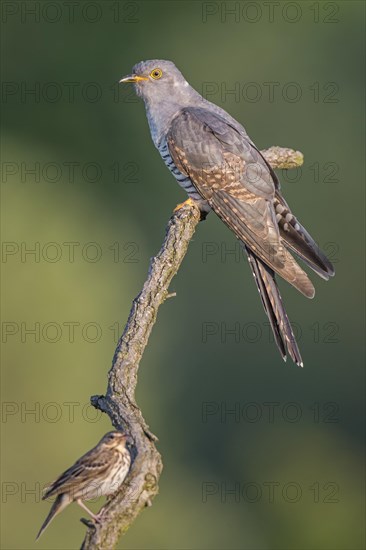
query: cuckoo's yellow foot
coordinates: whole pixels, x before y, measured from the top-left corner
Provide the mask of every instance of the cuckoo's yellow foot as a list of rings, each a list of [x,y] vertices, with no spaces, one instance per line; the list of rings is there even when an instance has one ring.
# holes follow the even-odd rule
[[[173,212],[176,212],[185,206],[192,206],[196,208],[199,208],[197,204],[193,199],[189,198],[187,200],[183,202],[178,204],[174,209]]]

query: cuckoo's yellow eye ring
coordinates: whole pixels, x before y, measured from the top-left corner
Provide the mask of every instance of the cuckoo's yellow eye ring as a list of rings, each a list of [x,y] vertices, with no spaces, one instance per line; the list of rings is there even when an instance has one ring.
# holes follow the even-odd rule
[[[163,73],[162,74],[162,70],[158,68],[156,68],[152,70],[150,74],[151,78],[152,78],[156,80],[161,78]]]

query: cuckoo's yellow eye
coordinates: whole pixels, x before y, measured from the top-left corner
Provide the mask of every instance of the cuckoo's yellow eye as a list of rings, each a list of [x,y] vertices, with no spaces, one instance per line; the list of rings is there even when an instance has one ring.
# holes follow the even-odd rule
[[[158,68],[156,68],[151,71],[150,75],[153,79],[157,79],[156,80],[161,78],[163,73],[162,74],[162,70]]]

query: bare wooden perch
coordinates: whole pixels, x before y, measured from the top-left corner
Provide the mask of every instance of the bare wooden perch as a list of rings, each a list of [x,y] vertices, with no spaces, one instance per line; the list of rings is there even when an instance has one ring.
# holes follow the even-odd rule
[[[88,528],[81,550],[112,550],[116,545],[121,535],[125,533],[144,507],[150,505],[153,498],[158,492],[158,483],[162,468],[161,457],[155,446],[156,437],[151,433],[135,400],[135,393],[139,365],[157,316],[159,306],[169,297],[168,290],[172,279],[178,271],[200,218],[200,213],[195,206],[185,205],[180,209],[174,212],[167,225],[165,238],[159,253],[151,261],[147,279],[140,294],[134,300],[126,326],[117,346],[109,373],[106,396],[92,396],[91,403],[109,416],[114,427],[125,431],[130,434],[133,443],[132,454],[133,462],[128,478],[119,493],[107,502],[103,509],[102,521],[98,524],[83,520]],[[273,147],[261,152],[273,168],[287,169],[301,166],[303,162],[302,154],[291,149]]]

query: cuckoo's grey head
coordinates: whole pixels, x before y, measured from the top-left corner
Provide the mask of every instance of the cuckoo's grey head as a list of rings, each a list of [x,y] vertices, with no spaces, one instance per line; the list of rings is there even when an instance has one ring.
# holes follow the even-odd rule
[[[189,103],[190,97],[199,95],[188,83],[182,74],[172,62],[167,60],[149,60],[140,62],[133,67],[131,74],[121,79],[120,83],[130,82],[134,83],[136,93],[143,98],[146,103],[158,105],[164,103],[172,101],[181,104]]]

